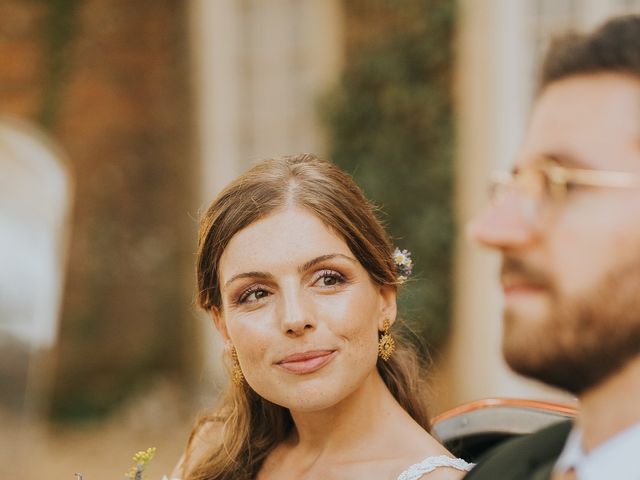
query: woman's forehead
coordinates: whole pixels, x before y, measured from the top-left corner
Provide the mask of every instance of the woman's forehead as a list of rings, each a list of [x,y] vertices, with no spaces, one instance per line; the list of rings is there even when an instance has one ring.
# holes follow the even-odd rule
[[[353,256],[344,238],[311,211],[298,207],[287,207],[259,219],[238,232],[231,238],[220,259],[220,275],[226,277],[233,275],[232,271],[238,270],[270,269],[283,265],[298,265],[310,259],[331,253]]]

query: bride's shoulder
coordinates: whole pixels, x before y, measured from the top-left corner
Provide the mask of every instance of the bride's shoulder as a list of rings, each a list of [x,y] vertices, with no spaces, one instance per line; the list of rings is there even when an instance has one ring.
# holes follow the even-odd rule
[[[223,421],[219,416],[208,415],[199,419],[192,430],[185,451],[178,462],[172,474],[172,478],[185,479],[192,472],[194,468],[200,464],[210,455],[212,451],[218,448],[222,442],[223,436]]]
[[[398,476],[397,480],[416,480],[420,479],[439,480],[454,480],[461,479],[474,465],[465,461],[465,460],[447,455],[428,456],[422,461],[412,465]]]
[[[399,480],[457,480],[463,477],[468,469],[466,462],[457,458],[447,449],[429,432],[415,422],[405,423],[404,428],[394,429],[390,443],[387,443],[387,452],[393,451],[397,460],[395,472],[403,472],[393,478]]]
[[[424,430],[416,431],[410,442],[411,448],[406,448],[407,453],[410,453],[411,457],[407,460],[404,467],[405,469],[396,480],[457,480],[462,478],[470,468],[470,464],[461,459],[457,458],[434,437],[428,432]]]

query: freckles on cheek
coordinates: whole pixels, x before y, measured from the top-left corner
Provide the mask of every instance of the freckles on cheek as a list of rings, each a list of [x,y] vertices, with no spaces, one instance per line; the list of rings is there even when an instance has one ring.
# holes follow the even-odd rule
[[[361,304],[352,300],[345,299],[340,302],[326,302],[322,305],[319,305],[319,310],[334,334],[343,339],[350,342],[357,342],[362,343],[375,328],[375,320],[369,306]]]
[[[269,345],[268,336],[262,333],[259,328],[240,322],[229,322],[227,326],[230,338],[233,344],[238,352],[239,356],[245,359],[253,359],[262,357],[267,350]]]
[[[362,359],[368,358],[371,352],[377,352],[378,344],[378,339],[377,320],[374,316],[373,312],[365,308],[360,310],[353,316],[344,319],[342,333],[343,337],[351,346],[352,353]]]

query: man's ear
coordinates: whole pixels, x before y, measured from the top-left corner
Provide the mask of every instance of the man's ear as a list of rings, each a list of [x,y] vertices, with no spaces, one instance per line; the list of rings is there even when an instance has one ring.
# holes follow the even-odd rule
[[[393,285],[383,285],[379,287],[379,291],[381,300],[380,316],[378,328],[381,332],[384,328],[385,319],[389,321],[389,325],[393,325],[396,319],[397,313],[397,288]]]
[[[225,344],[229,343],[230,341],[223,314],[221,312],[217,307],[212,307],[209,312],[213,320],[214,325],[221,335]]]

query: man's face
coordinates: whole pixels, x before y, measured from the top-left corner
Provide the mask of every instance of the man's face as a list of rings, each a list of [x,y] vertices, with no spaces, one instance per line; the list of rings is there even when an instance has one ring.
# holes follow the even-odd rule
[[[501,281],[505,298],[503,352],[508,363],[518,372],[579,394],[595,386],[621,368],[630,359],[640,354],[640,188],[587,187],[569,184],[565,194],[554,198],[536,197],[536,201],[522,202],[523,191],[509,191],[503,201],[489,207],[474,219],[469,228],[471,236],[481,244],[499,250],[502,256]],[[570,168],[631,172],[640,176],[640,79],[619,74],[594,74],[573,77],[555,82],[546,87],[535,104],[531,123],[515,165],[515,171],[534,171],[541,158],[553,158],[559,165]]]

